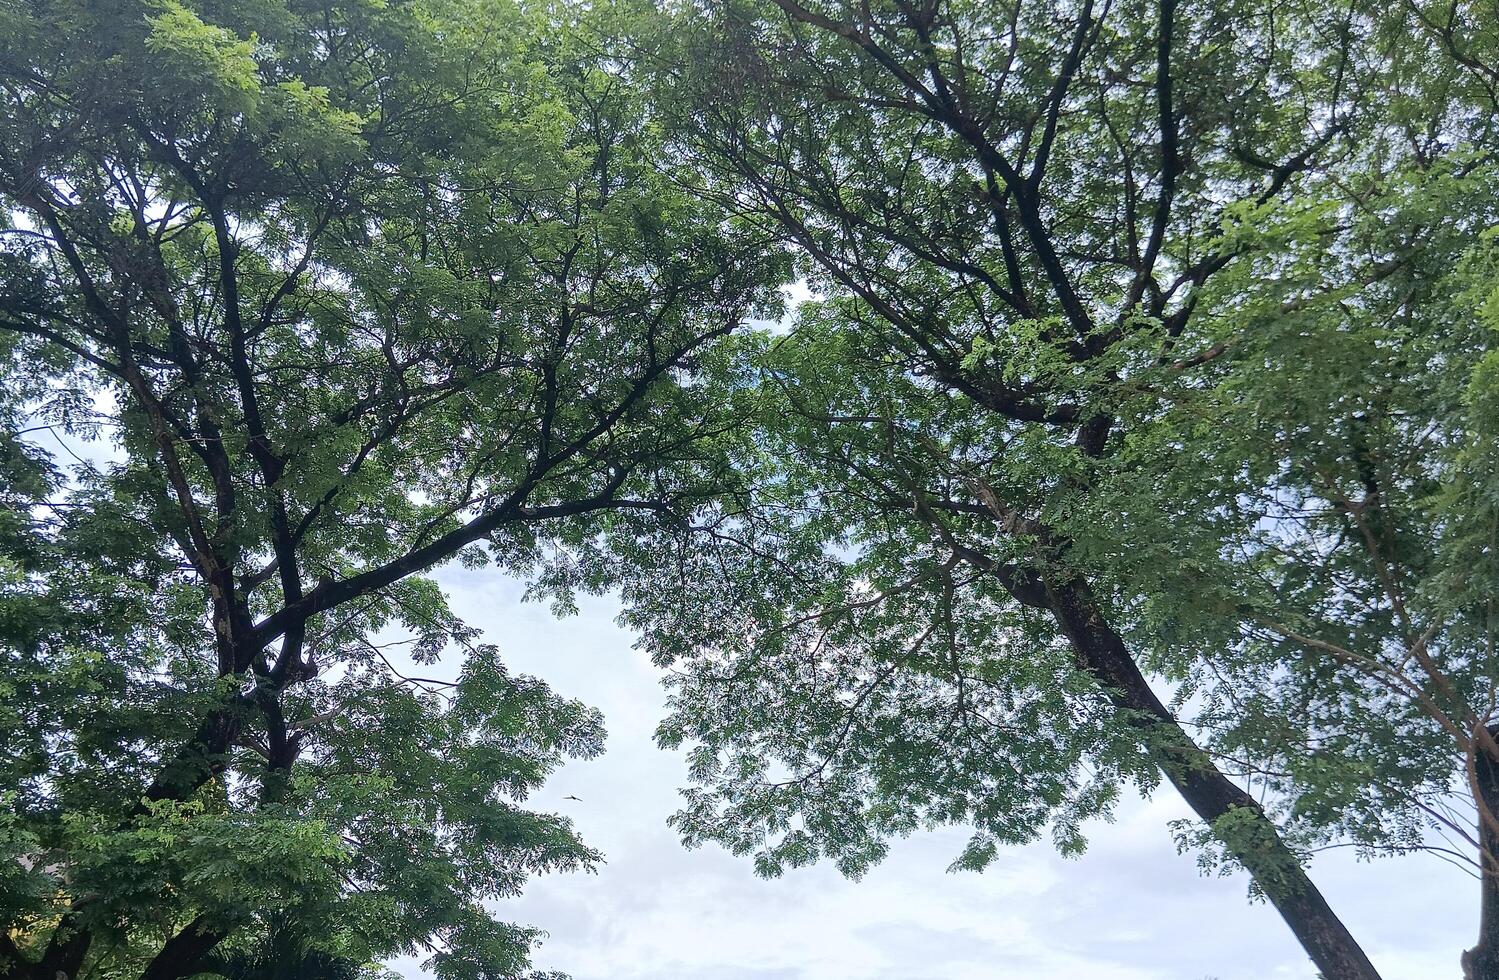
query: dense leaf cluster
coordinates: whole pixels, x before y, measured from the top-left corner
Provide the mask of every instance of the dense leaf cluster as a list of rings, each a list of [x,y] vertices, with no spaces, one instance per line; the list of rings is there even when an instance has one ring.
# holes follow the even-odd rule
[[[522,801],[564,759],[601,751],[599,714],[509,670],[422,573],[451,558],[528,575],[597,535],[596,515],[614,507],[662,509],[681,491],[661,475],[691,464],[694,440],[715,423],[693,381],[703,347],[761,309],[780,265],[759,234],[677,186],[658,166],[660,135],[629,64],[609,56],[576,11],[490,0],[395,3],[19,3],[0,14],[0,350],[4,354],[0,777],[5,803],[0,952],[8,975],[186,976],[207,969],[251,971],[279,962],[359,968],[399,954],[427,953],[440,976],[523,976],[535,931],[501,923],[491,909],[537,871],[591,867],[598,859],[563,817],[526,811]]]

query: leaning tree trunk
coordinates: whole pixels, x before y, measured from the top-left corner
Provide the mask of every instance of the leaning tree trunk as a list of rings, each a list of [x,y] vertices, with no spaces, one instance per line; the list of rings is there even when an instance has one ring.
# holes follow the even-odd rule
[[[1242,863],[1294,933],[1302,947],[1327,980],[1379,980],[1379,974],[1352,935],[1326,902],[1261,806],[1215,766],[1210,758],[1194,743],[1149,686],[1118,633],[1109,625],[1085,581],[1076,578],[1062,585],[1046,584],[1047,605],[1067,636],[1081,667],[1098,681],[1116,706],[1128,712],[1169,781],[1204,822],[1216,828],[1225,817],[1240,824],[1221,839],[1232,855]],[[1487,912],[1493,878],[1487,878],[1484,895]],[[1499,973],[1475,974],[1485,980],[1499,980]]]
[[[1462,963],[1465,980],[1499,980],[1499,835],[1493,828],[1493,819],[1499,819],[1499,762],[1480,746],[1475,751],[1474,775],[1477,789],[1482,798],[1478,801],[1492,819],[1487,821],[1480,812],[1477,828],[1480,852],[1480,917],[1478,941],[1474,947],[1463,954]],[[1498,725],[1490,733],[1499,734]]]

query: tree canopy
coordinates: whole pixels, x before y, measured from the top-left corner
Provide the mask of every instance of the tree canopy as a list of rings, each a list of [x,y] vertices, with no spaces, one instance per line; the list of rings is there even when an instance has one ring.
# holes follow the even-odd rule
[[[13,977],[355,976],[386,958],[425,950],[442,978],[525,977],[535,932],[493,912],[536,871],[590,868],[599,858],[564,819],[522,805],[561,760],[602,750],[599,714],[521,675],[452,612],[430,572],[451,559],[527,579],[538,596],[613,589],[673,689],[660,740],[690,752],[693,784],[674,823],[687,843],[720,842],[770,874],[826,858],[856,876],[884,857],[891,839],[940,824],[972,829],[954,867],[979,870],[1041,835],[1074,854],[1125,793],[1171,786],[1201,819],[1174,829],[1207,867],[1244,868],[1326,977],[1373,980],[1376,969],[1307,874],[1316,847],[1349,843],[1372,855],[1430,848],[1470,864],[1480,882],[1481,936],[1463,960],[1468,976],[1499,980],[1499,689],[1493,653],[1498,522],[1499,14],[1490,0],[1316,3],[1239,0],[743,0],[575,5],[504,0],[20,0],[0,8],[0,754],[0,970]],[[777,288],[799,279],[814,296],[783,318]],[[460,665],[455,680],[426,676],[444,655]]]
[[[525,575],[563,558],[609,508],[662,508],[712,420],[692,382],[703,348],[773,300],[782,274],[761,233],[680,188],[656,167],[660,136],[632,73],[568,7],[503,2],[47,2],[0,10],[0,329],[5,465],[0,774],[5,800],[0,952],[8,976],[140,975],[154,980],[282,962],[364,965],[425,950],[440,977],[520,977],[535,931],[497,920],[486,903],[514,894],[533,871],[590,867],[598,858],[563,817],[524,810],[521,802],[562,759],[601,751],[599,714],[507,669],[498,652],[452,614],[426,571],[451,558]],[[444,651],[462,656],[456,683],[418,676]]]
[[[1312,847],[1349,841],[1372,852],[1434,846],[1445,832],[1484,879],[1485,925],[1468,967],[1492,977],[1494,850],[1473,828],[1497,826],[1479,784],[1494,759],[1492,496],[1485,411],[1491,379],[1496,39],[1479,4],[806,3],[709,3],[688,13],[658,49],[670,104],[687,104],[678,138],[721,196],[793,243],[817,299],[801,307],[787,335],[745,345],[739,381],[753,419],[734,457],[741,481],[686,527],[651,538],[637,558],[651,570],[626,586],[632,621],[676,678],[666,742],[693,746],[697,789],[677,819],[688,841],[721,841],[771,873],[827,856],[855,874],[883,855],[889,838],[929,825],[967,824],[977,831],[956,865],[975,868],[1047,830],[1065,852],[1083,847],[1083,821],[1106,815],[1126,783],[1149,790],[1164,776],[1204,820],[1180,835],[1248,870],[1326,976],[1374,977],[1374,968],[1302,870]]]

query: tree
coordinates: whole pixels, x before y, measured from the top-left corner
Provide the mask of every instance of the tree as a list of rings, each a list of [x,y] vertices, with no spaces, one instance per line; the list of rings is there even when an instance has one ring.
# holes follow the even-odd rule
[[[677,187],[659,170],[659,136],[626,61],[606,56],[600,38],[567,8],[484,0],[48,3],[8,4],[0,14],[0,347],[4,353],[4,481],[0,786],[6,798],[0,952],[6,977],[138,976],[162,980],[253,960],[271,932],[330,970],[426,948],[442,977],[521,976],[535,931],[499,923],[482,903],[515,893],[535,870],[588,867],[597,859],[563,819],[518,805],[563,757],[600,751],[598,714],[506,669],[497,652],[452,615],[427,572],[449,559],[532,574],[595,536],[605,511],[666,506],[675,492],[662,474],[691,460],[711,418],[693,379],[701,353],[764,303],[781,269],[757,231]],[[416,676],[402,659],[426,664],[450,649],[464,654],[456,684]],[[109,458],[58,462],[90,440]],[[43,452],[39,430],[60,432],[60,446]]]
[[[724,197],[792,243],[822,301],[803,307],[789,337],[748,349],[748,370],[727,382],[763,429],[733,450],[743,486],[636,556],[650,571],[626,586],[632,619],[662,662],[679,664],[668,743],[693,743],[697,791],[678,820],[689,841],[720,840],[772,871],[828,855],[855,874],[883,853],[886,838],[932,823],[971,823],[978,830],[960,866],[986,865],[1000,842],[1029,840],[1050,824],[1064,850],[1081,846],[1080,821],[1106,812],[1124,782],[1169,781],[1203,820],[1200,836],[1247,870],[1327,977],[1375,977],[1375,969],[1302,870],[1307,848],[1346,835],[1366,847],[1411,847],[1420,815],[1447,803],[1469,746],[1487,747],[1493,684],[1477,596],[1488,583],[1476,498],[1492,491],[1475,461],[1484,429],[1462,397],[1490,342],[1445,271],[1493,224],[1494,38],[1476,5],[859,2],[710,4],[684,15],[677,39],[655,41],[688,146]],[[1355,478],[1398,460],[1402,512],[1427,557],[1466,540],[1457,563],[1418,564],[1443,614],[1413,617],[1381,554],[1355,526],[1392,508]],[[1400,679],[1408,712],[1391,715],[1384,665],[1418,663],[1450,625],[1455,663]],[[1458,761],[1435,740],[1438,717],[1453,719]],[[1177,692],[1169,708],[1146,679],[1153,674]],[[1178,718],[1195,711],[1196,742]]]

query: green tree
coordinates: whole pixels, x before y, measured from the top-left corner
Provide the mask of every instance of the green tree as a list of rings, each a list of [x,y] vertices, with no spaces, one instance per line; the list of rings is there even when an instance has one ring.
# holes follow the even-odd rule
[[[742,485],[636,556],[648,573],[625,586],[632,618],[661,662],[678,665],[667,743],[692,743],[696,789],[678,820],[688,842],[715,840],[755,857],[766,873],[828,855],[853,874],[883,855],[887,838],[933,824],[971,824],[977,833],[957,865],[976,868],[1049,827],[1064,851],[1083,846],[1082,820],[1106,814],[1123,785],[1169,781],[1203,820],[1181,834],[1245,867],[1327,977],[1375,977],[1374,967],[1304,873],[1307,849],[1337,839],[1397,851],[1425,843],[1423,821],[1449,805],[1494,716],[1486,620],[1492,483],[1481,411],[1492,332],[1475,322],[1482,234],[1499,216],[1494,163],[1496,38],[1480,4],[1410,4],[818,2],[711,3],[688,13],[657,49],[682,137],[720,195],[789,241],[820,300],[802,307],[788,336],[751,343],[726,388],[760,427],[731,450]],[[1404,536],[1410,569],[1397,571],[1383,550]],[[1151,675],[1175,691],[1169,706],[1149,684]]]
[[[25,0],[0,6],[0,334],[4,552],[0,564],[0,790],[4,795],[0,954],[5,977],[140,976],[160,980],[291,957],[331,972],[425,949],[442,977],[522,976],[534,931],[496,921],[483,903],[515,893],[535,870],[588,867],[597,859],[562,817],[527,812],[519,803],[564,757],[600,751],[598,714],[506,669],[496,651],[452,615],[427,571],[452,558],[529,575],[597,535],[600,515],[614,508],[662,508],[676,492],[662,475],[690,462],[712,414],[693,375],[704,349],[762,306],[780,267],[755,230],[675,185],[660,169],[659,133],[627,65],[566,6],[473,0],[373,3],[314,0]],[[461,650],[456,683],[414,677],[391,646],[419,664]],[[49,427],[66,447],[107,446],[109,459],[66,463],[39,448]]]

